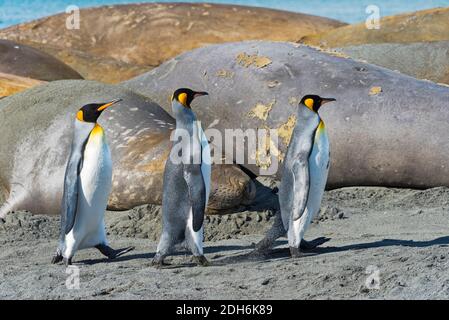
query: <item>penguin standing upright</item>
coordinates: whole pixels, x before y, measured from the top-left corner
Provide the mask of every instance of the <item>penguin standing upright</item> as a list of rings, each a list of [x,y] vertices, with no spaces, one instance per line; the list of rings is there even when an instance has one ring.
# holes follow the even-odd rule
[[[293,132],[284,163],[283,175],[279,189],[279,201],[282,220],[284,228],[287,232],[290,251],[293,258],[301,256],[300,247],[301,241],[307,228],[314,217],[319,211],[327,180],[330,158],[328,137],[324,123],[317,112],[323,104],[336,100],[331,98],[322,98],[316,95],[307,95],[300,101],[296,125]]]
[[[210,191],[211,169],[211,160],[209,143],[190,105],[196,97],[209,95],[205,92],[197,92],[183,88],[175,91],[172,97],[172,108],[176,123],[175,137],[181,137],[181,143],[175,144],[172,148],[165,167],[162,205],[163,223],[162,235],[153,261],[154,265],[161,266],[164,262],[164,258],[173,251],[174,246],[184,241],[192,253],[197,263],[204,266],[209,264],[203,253],[203,224],[205,211],[208,201]]]
[[[77,250],[95,247],[103,254],[112,259],[134,249],[130,247],[122,250],[114,250],[108,246],[104,222],[104,215],[107,205],[112,183],[112,165],[111,154],[108,146],[103,128],[96,122],[104,110],[121,101],[121,98],[107,103],[86,105],[77,112],[71,152],[65,173],[64,188],[61,211],[61,225],[59,243],[57,250],[51,263],[57,263],[64,260],[67,265],[71,265],[73,256]]]

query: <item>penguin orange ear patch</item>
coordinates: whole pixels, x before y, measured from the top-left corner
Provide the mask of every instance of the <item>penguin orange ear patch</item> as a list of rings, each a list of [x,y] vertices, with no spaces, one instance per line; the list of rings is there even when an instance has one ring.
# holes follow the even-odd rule
[[[187,106],[187,97],[188,99],[187,93],[182,93],[178,95],[178,100],[182,105]]]
[[[84,119],[83,112],[84,111],[80,110],[78,111],[76,116],[79,121],[84,122]]]
[[[313,110],[314,106],[314,100],[310,98],[309,98],[305,100],[304,103],[309,109]]]

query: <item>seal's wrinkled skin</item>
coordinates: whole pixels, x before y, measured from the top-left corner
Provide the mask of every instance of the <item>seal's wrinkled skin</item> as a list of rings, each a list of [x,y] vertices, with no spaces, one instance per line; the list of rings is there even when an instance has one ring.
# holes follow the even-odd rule
[[[267,128],[278,130],[280,144],[278,150],[272,149],[272,154],[281,164],[275,176],[280,179],[282,164],[294,127],[297,104],[302,96],[311,92],[319,95],[335,97],[338,102],[324,109],[321,115],[328,129],[330,145],[332,151],[328,187],[358,186],[362,185],[424,188],[436,186],[449,186],[449,140],[446,135],[449,130],[449,88],[427,81],[418,80],[380,67],[325,53],[309,47],[291,43],[254,41],[209,46],[189,52],[167,62],[153,71],[124,83],[125,87],[147,94],[166,110],[171,110],[166,97],[172,88],[187,83],[209,92],[210,98],[200,102],[196,110],[205,127],[215,122],[214,128],[223,131],[230,128],[252,129]],[[261,166],[244,164],[257,175]]]
[[[6,201],[0,209],[0,216],[4,217],[8,212],[16,210],[26,210],[38,214],[59,214],[63,186],[64,170],[68,159],[73,129],[73,117],[77,110],[84,104],[118,98],[122,98],[121,108],[106,110],[99,122],[105,131],[111,151],[113,164],[112,192],[109,201],[108,208],[112,210],[126,210],[142,204],[160,204],[162,197],[162,180],[165,164],[171,144],[170,134],[174,127],[174,119],[155,103],[144,97],[119,87],[87,81],[56,81],[0,100],[0,192],[6,194]],[[230,209],[254,198],[254,184],[248,176],[234,166],[213,166],[211,204],[214,210]],[[221,178],[226,174],[231,175],[228,180]]]

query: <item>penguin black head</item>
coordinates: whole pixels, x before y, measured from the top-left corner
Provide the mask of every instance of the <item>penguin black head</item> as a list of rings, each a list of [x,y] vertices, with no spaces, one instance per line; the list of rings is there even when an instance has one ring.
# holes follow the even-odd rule
[[[196,97],[208,95],[208,93],[206,92],[197,92],[187,88],[182,88],[175,91],[172,97],[172,101],[177,101],[182,105],[187,108],[191,108],[190,104]]]
[[[103,111],[115,104],[123,100],[121,99],[117,99],[107,103],[94,103],[83,106],[78,112],[76,116],[77,119],[82,122],[95,123],[96,123],[99,117]]]
[[[334,101],[336,101],[336,99],[332,98],[323,98],[317,95],[307,95],[302,98],[301,103],[311,110],[315,112],[318,112],[319,108],[326,103]]]

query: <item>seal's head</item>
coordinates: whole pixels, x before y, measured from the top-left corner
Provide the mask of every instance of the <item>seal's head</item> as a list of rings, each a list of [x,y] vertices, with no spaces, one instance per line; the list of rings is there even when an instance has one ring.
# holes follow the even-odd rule
[[[115,104],[123,100],[121,99],[117,99],[106,103],[94,103],[83,106],[77,113],[76,117],[78,121],[90,123],[96,123],[99,117],[102,113],[105,110]]]
[[[317,95],[307,95],[302,98],[302,99],[300,103],[304,105],[311,110],[315,112],[318,112],[319,108],[326,103],[334,101],[336,101],[336,99],[332,98],[323,98]]]
[[[176,90],[173,95],[171,100],[179,102],[180,104],[186,108],[191,108],[190,103],[196,98],[200,96],[204,96],[209,94],[206,92],[197,92],[187,88],[181,88],[177,90]]]

